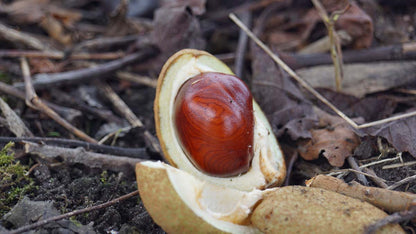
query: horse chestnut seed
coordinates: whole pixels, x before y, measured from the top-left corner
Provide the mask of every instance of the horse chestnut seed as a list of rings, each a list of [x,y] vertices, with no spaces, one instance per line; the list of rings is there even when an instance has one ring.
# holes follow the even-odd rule
[[[178,138],[182,148],[186,155],[196,168],[205,173],[214,176],[224,177],[233,176],[244,173],[249,169],[251,161],[253,157],[253,141],[254,121],[252,96],[247,86],[237,77],[227,74],[212,72],[201,73],[191,78],[184,83],[179,90],[175,99],[174,108],[174,121]]]

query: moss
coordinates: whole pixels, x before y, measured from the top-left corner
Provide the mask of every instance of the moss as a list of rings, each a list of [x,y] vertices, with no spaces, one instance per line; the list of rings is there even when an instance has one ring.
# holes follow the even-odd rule
[[[26,194],[27,194],[34,190],[36,187],[33,180],[26,174],[28,170],[28,166],[22,165],[14,159],[14,152],[11,150],[15,143],[9,142],[0,152],[0,217],[1,217],[10,210],[13,205]]]

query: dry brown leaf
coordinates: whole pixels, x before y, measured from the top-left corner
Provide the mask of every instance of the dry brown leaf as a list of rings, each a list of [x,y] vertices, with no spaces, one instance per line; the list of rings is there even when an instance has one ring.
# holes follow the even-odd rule
[[[65,28],[72,26],[76,22],[80,20],[82,16],[78,11],[65,9],[53,4],[48,0],[20,0],[5,6],[3,10],[8,16],[12,20],[20,24],[38,24],[55,40],[64,45],[71,44],[72,40],[69,31]]]
[[[58,20],[66,26],[71,26],[76,22],[81,19],[82,15],[77,11],[72,9],[70,10],[65,9],[53,4],[48,0],[21,0],[19,1],[15,1],[9,5],[5,5],[3,10],[8,16],[10,18],[17,23],[22,24],[27,24],[40,23],[45,15],[49,14]]]
[[[359,145],[360,141],[359,137],[355,133],[340,117],[333,116],[321,111],[316,111],[320,117],[321,124],[327,126],[324,128],[310,130],[312,136],[311,139],[304,141],[298,148],[301,157],[307,160],[312,160],[316,159],[321,155],[327,158],[329,163],[333,166],[340,167],[344,164],[345,158],[353,154],[355,148]]]
[[[364,129],[356,130],[357,133],[361,136],[369,135],[374,136],[379,136],[385,138],[397,151],[402,152],[409,152],[412,156],[416,158],[416,116],[412,116],[407,118],[377,126]]]
[[[359,7],[356,4],[352,3],[350,8],[343,14],[339,18],[336,23],[336,28],[339,30],[345,30],[353,39],[353,48],[359,49],[362,48],[367,48],[371,45],[373,38],[373,30],[374,32],[373,23],[371,17]]]

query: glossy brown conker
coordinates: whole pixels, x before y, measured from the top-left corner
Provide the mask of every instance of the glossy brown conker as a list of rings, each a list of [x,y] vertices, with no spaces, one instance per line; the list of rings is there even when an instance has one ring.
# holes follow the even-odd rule
[[[174,106],[174,123],[179,141],[184,152],[196,168],[205,173],[214,176],[224,177],[233,176],[244,173],[248,171],[253,157],[253,143],[254,121],[252,96],[248,88],[238,77],[227,74],[212,72],[201,73],[187,80],[180,88],[176,96]]]

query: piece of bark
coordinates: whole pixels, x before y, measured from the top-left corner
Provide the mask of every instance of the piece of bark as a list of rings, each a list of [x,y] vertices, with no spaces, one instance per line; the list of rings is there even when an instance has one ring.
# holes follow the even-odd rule
[[[0,108],[5,118],[7,124],[7,128],[12,132],[18,137],[32,137],[33,133],[29,130],[21,119],[9,106],[9,105],[0,98]]]
[[[76,149],[60,147],[44,145],[40,145],[35,143],[29,142],[25,142],[25,152],[36,155],[38,158],[38,160],[49,162],[63,161],[68,164],[74,164],[79,163],[92,168],[99,168],[105,170],[109,170],[119,172],[123,172],[127,176],[134,176],[134,171],[135,165],[139,162],[144,161],[141,159],[118,156],[89,152],[82,148],[74,148]]]
[[[411,206],[416,200],[416,194],[409,193],[389,190],[380,188],[364,186],[358,183],[346,183],[342,180],[334,177],[322,175],[319,175],[305,182],[308,187],[316,187],[321,188],[343,194],[347,196],[359,199],[370,203],[376,206],[389,212],[396,212],[405,210]]]
[[[342,91],[346,93],[351,94],[357,97],[362,97],[369,93],[387,90],[396,87],[404,85],[416,81],[414,74],[416,73],[416,62],[413,61],[409,62],[383,62],[360,64],[344,64],[344,77],[342,85]],[[298,75],[306,80],[311,85],[314,87],[321,87],[334,88],[334,70],[332,65],[326,66],[319,66],[297,70]]]

